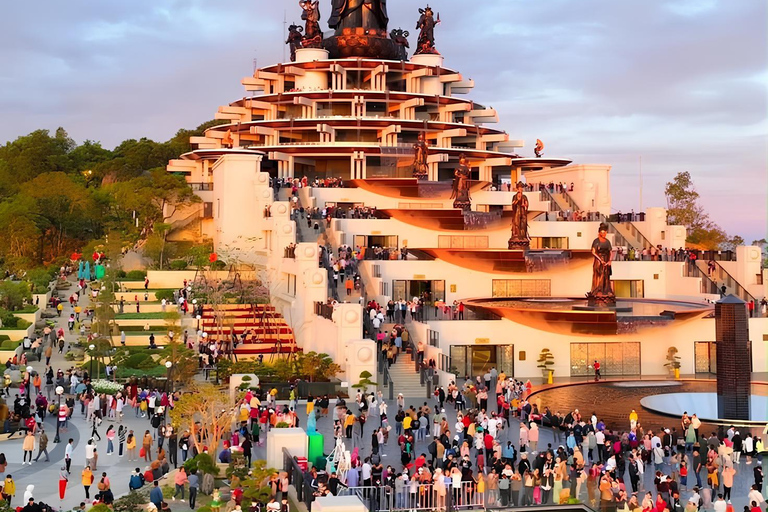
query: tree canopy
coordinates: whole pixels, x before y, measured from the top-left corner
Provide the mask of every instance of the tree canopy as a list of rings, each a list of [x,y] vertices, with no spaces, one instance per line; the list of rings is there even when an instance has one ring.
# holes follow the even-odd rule
[[[684,225],[687,229],[687,242],[708,250],[733,250],[736,246],[745,244],[743,238],[738,235],[731,237],[718,225],[709,218],[709,216],[699,202],[699,195],[695,188],[691,175],[687,170],[679,173],[665,186],[665,194],[667,205],[668,224],[673,225]]]
[[[47,130],[37,130],[0,146],[0,232],[5,234],[0,239],[0,265],[13,271],[26,270],[39,265],[56,264],[96,240],[102,239],[110,232],[119,233],[126,241],[133,242],[153,235],[155,226],[168,220],[176,210],[198,200],[182,176],[166,172],[167,161],[191,150],[188,137],[203,134],[204,130],[222,121],[209,121],[192,130],[181,129],[167,142],[156,142],[147,138],[126,140],[112,150],[104,149],[99,142],[88,140],[79,145],[60,127],[53,134]]]

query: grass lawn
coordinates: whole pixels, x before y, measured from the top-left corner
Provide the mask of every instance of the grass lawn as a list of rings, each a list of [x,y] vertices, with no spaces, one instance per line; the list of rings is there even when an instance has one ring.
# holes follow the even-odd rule
[[[150,312],[146,313],[128,313],[118,314],[114,317],[119,320],[122,319],[128,320],[131,319],[164,319],[166,314],[167,313],[161,312]]]
[[[15,313],[27,314],[36,312],[39,308],[33,304],[30,304],[19,310],[18,310],[11,312],[17,314]]]

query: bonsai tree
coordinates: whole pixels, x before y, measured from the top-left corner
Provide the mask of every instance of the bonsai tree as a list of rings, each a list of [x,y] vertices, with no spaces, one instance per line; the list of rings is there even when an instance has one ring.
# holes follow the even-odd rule
[[[537,362],[538,363],[537,367],[542,369],[542,373],[545,378],[549,378],[550,372],[554,372],[554,369],[550,368],[554,365],[554,356],[552,352],[547,348],[543,348],[540,353]]]
[[[680,351],[675,347],[673,346],[668,348],[666,357],[667,363],[664,364],[665,367],[674,372],[677,377],[679,370],[681,366],[680,357],[676,354]]]
[[[351,387],[358,389],[362,389],[365,394],[369,386],[373,387],[379,385],[369,379],[373,376],[369,371],[364,371],[360,373],[360,381]]]

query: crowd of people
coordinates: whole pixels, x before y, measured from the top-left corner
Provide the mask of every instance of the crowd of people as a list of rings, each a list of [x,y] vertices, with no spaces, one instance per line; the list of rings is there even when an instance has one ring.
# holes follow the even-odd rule
[[[344,487],[362,490],[358,494],[383,503],[382,496],[398,507],[445,509],[448,500],[460,505],[484,504],[485,508],[565,503],[578,499],[602,511],[663,512],[696,512],[700,510],[724,510],[733,495],[734,479],[738,473],[753,482],[748,493],[748,511],[765,510],[766,484],[759,459],[767,452],[761,438],[732,427],[708,434],[695,414],[685,414],[676,425],[645,426],[633,410],[624,427],[609,428],[594,411],[584,414],[577,409],[562,413],[542,404],[535,396],[529,401],[531,385],[511,378],[493,368],[481,376],[435,389],[434,401],[409,406],[401,394],[396,400],[397,411],[390,411],[381,393],[357,393],[353,403],[337,400],[334,417],[334,435],[351,441],[351,466],[346,472],[318,475],[320,494],[352,492]],[[393,441],[399,446],[400,459],[386,464],[382,458],[384,446]],[[542,431],[551,432],[553,442],[539,442]],[[456,411],[455,423],[445,412],[449,406]]]

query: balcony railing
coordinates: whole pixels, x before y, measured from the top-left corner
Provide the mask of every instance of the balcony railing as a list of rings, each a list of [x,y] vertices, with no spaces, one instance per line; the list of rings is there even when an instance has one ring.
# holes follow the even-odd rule
[[[314,310],[315,314],[329,320],[333,320],[333,315],[334,309],[333,305],[328,304],[321,302],[315,302],[315,306]]]
[[[204,182],[196,182],[194,183],[189,183],[190,186],[193,191],[213,191],[214,184],[211,181],[210,183]]]

